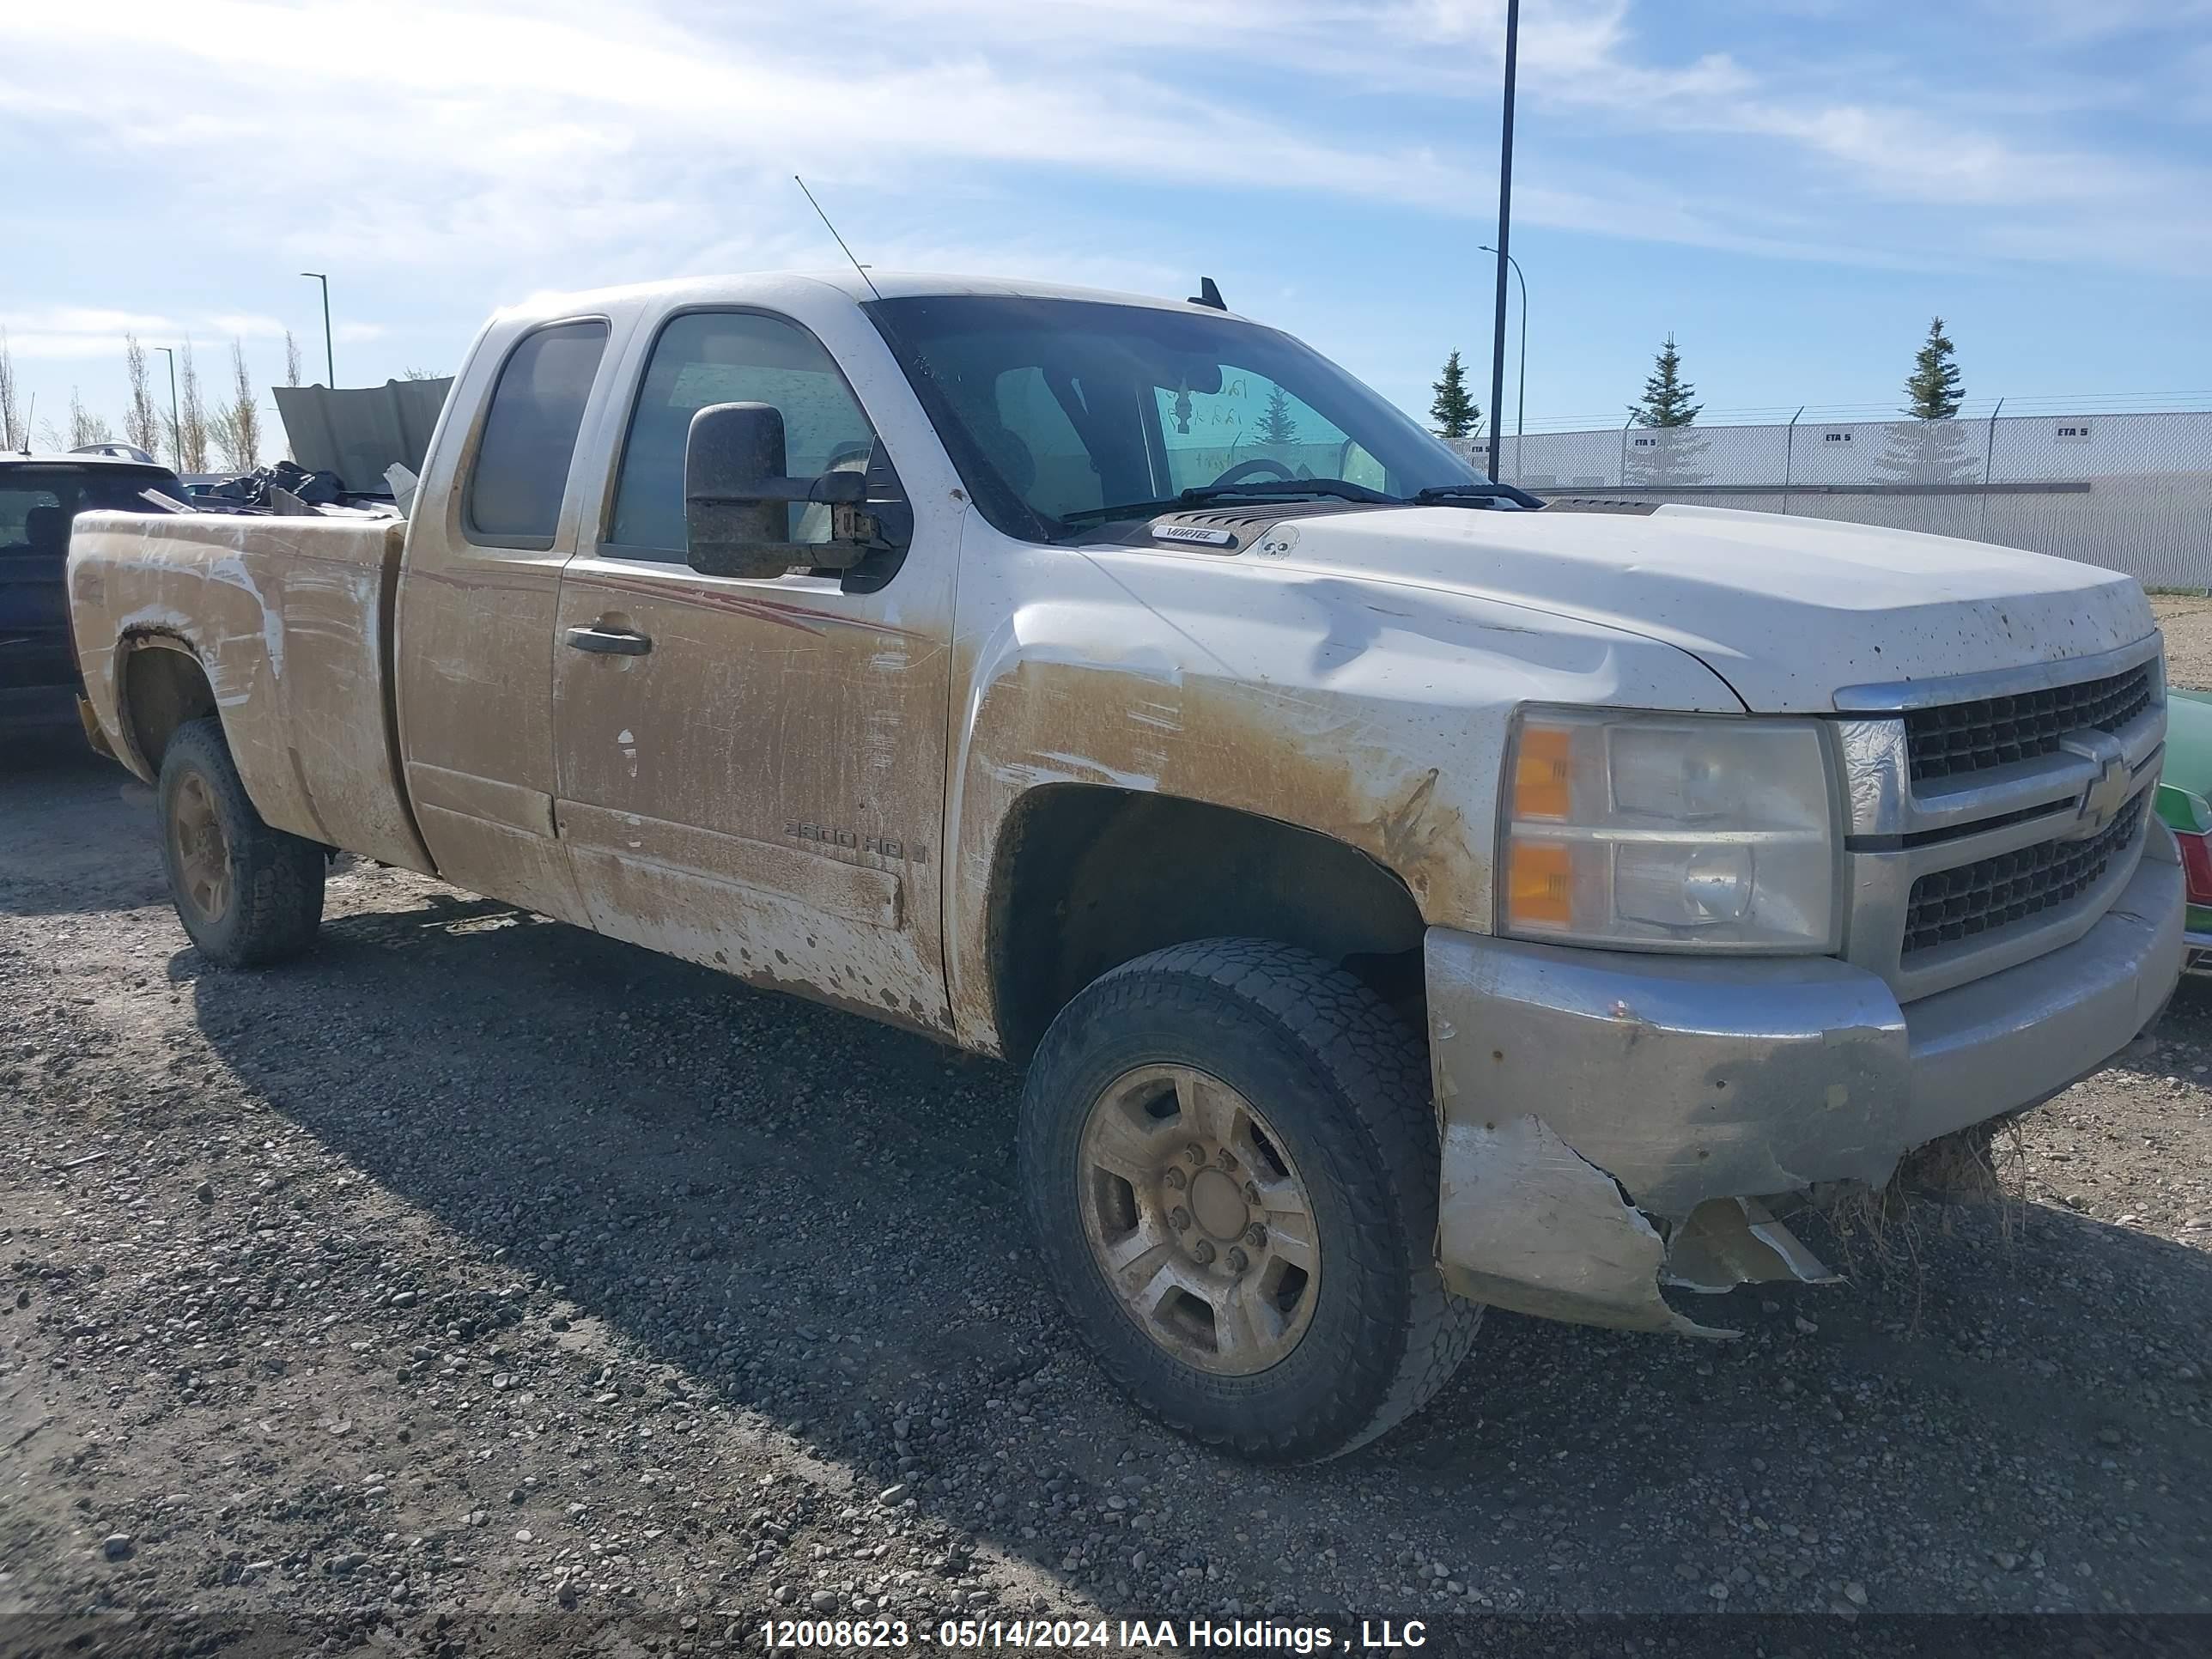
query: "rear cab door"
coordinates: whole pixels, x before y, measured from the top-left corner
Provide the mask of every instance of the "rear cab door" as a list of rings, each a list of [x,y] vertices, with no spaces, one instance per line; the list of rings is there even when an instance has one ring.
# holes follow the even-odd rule
[[[574,553],[593,464],[582,444],[587,413],[607,394],[629,323],[605,307],[518,325],[494,319],[453,391],[428,455],[400,582],[395,655],[404,773],[420,830],[441,876],[459,885],[581,925],[591,922],[555,830],[551,665],[561,568]]]
[[[608,461],[574,556],[562,572],[552,675],[558,828],[592,925],[608,934],[933,1033],[950,1031],[944,972],[941,865],[953,587],[964,500],[927,421],[872,326],[842,292],[805,279],[775,279],[729,302],[708,291],[664,304],[638,327],[592,447]],[[764,580],[704,575],[686,562],[683,489],[685,434],[697,408],[738,400],[770,403],[783,414],[791,474],[852,469],[895,476],[915,512],[912,544],[896,562],[841,574],[793,568]],[[795,540],[826,535],[823,508],[793,508]]]

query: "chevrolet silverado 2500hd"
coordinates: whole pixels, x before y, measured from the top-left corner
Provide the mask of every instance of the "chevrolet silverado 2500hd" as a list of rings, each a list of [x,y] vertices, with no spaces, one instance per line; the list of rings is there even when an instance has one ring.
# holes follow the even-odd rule
[[[1916,1148],[1982,1133],[2106,1061],[2160,1009],[2180,966],[2183,886],[2172,840],[2151,811],[2166,717],[2160,636],[2134,580],[2078,563],[1887,530],[1700,508],[1576,513],[1490,485],[1389,404],[1293,338],[1214,307],[988,282],[884,276],[697,280],[534,301],[489,323],[444,409],[408,523],[210,515],[80,520],[69,558],[74,628],[94,723],[121,763],[156,786],[161,848],[185,931],[216,964],[269,963],[311,941],[329,849],[343,849],[1030,1066],[1018,1135],[1024,1194],[1048,1273],[1109,1370],[1168,1420],[1255,1456],[1321,1457],[1358,1445],[1422,1404],[1468,1350],[1482,1304],[1615,1328],[1698,1332],[1683,1294],[1824,1271],[1782,1218],[1790,1205],[1887,1181]]]

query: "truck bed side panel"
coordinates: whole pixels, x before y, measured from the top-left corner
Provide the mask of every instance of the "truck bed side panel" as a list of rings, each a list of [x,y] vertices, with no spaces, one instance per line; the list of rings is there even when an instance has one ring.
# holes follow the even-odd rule
[[[152,765],[134,743],[125,700],[131,653],[167,645],[187,647],[206,671],[231,750],[254,805],[274,827],[395,865],[432,873],[400,783],[391,693],[392,617],[405,522],[210,514],[161,517],[95,513],[76,520],[69,561],[71,616],[88,695],[107,739],[131,769],[151,782]]]

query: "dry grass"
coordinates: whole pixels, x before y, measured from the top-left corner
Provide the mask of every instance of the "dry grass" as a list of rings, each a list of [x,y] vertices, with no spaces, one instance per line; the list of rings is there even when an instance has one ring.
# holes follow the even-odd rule
[[[1837,1246],[1842,1270],[1850,1278],[1899,1273],[1909,1275],[1916,1289],[1911,1328],[1917,1331],[1925,1279],[1924,1249],[1930,1235],[1951,1236],[1967,1208],[1992,1210],[1999,1234],[2007,1247],[2017,1244],[2024,1229],[2028,1205],[2026,1147],[2018,1118],[1969,1127],[1929,1143],[1905,1157],[1889,1182],[1881,1188],[1855,1188],[1822,1207]]]

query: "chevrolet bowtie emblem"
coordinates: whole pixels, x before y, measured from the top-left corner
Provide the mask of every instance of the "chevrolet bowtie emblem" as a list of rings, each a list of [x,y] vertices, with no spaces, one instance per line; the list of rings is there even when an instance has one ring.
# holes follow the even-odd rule
[[[2094,735],[2103,739],[2089,754],[2097,764],[2096,773],[2086,785],[2079,799],[2076,824],[2072,833],[2075,838],[2094,836],[2112,822],[2130,798],[2134,777],[2113,740],[2100,733]]]

